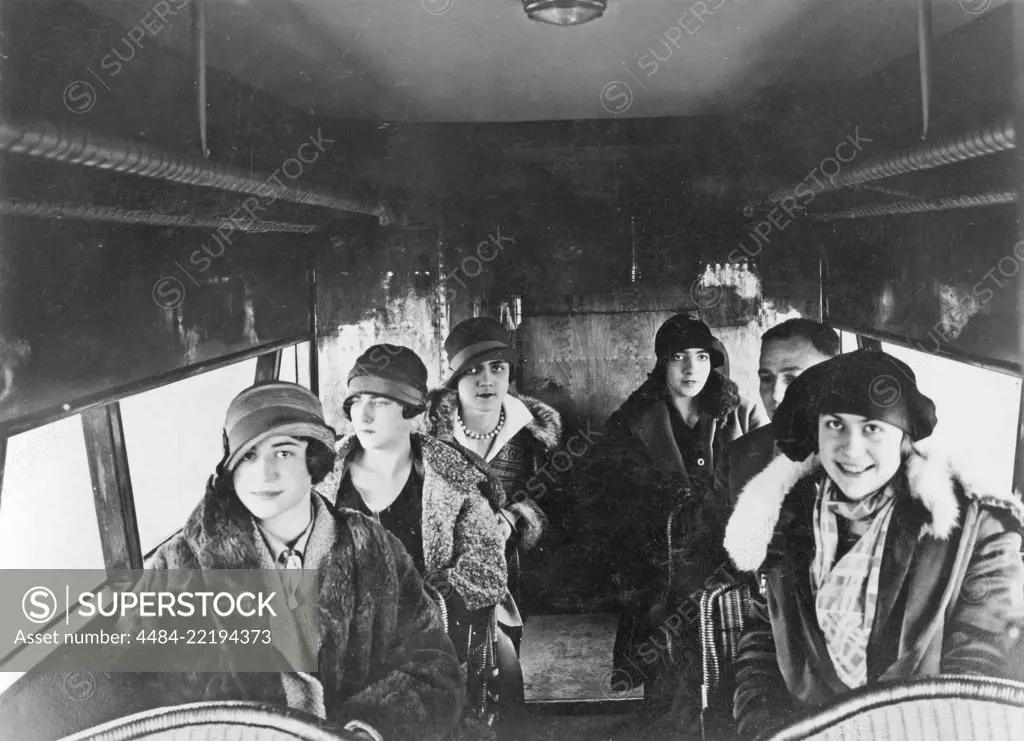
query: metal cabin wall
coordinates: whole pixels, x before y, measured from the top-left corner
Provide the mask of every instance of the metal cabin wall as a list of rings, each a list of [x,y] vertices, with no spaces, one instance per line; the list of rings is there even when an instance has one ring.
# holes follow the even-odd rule
[[[318,277],[321,368],[332,377],[323,394],[334,425],[347,429],[340,410],[346,376],[359,352],[375,342],[390,341],[415,347],[427,364],[434,384],[446,375],[442,344],[449,328],[472,315],[487,315],[513,326],[523,357],[516,389],[550,402],[563,413],[568,427],[603,424],[609,413],[641,382],[653,361],[652,342],[658,324],[677,310],[698,310],[723,340],[732,358],[732,373],[748,398],[756,395],[755,375],[760,333],[783,315],[818,316],[818,239],[813,229],[795,224],[769,238],[772,246],[753,258],[739,246],[762,217],[744,220],[739,211],[743,156],[723,118],[694,118],[668,120],[540,122],[517,124],[381,124],[375,137],[381,153],[365,170],[396,211],[423,229],[338,228],[318,236]],[[698,305],[690,290],[706,263],[748,258],[755,262],[768,297],[754,316],[736,316],[727,301]]]
[[[1024,131],[1024,7],[1018,2],[1013,13],[1013,21],[1016,77],[1015,82],[1015,94],[1016,107],[1015,114],[1016,128],[1018,132]],[[1015,464],[1014,486],[1017,492],[1024,492],[1024,394],[1022,392],[1018,420],[1018,434]],[[1016,288],[1017,298],[1016,308],[1019,357],[1024,359],[1024,280],[1018,276]],[[1024,192],[1024,148],[1017,148],[1016,182],[1020,191]],[[1024,200],[1019,200],[1018,205],[1018,242],[1024,244]]]
[[[428,385],[439,385],[442,375],[441,347],[446,331],[442,321],[444,298],[437,281],[439,245],[437,229],[400,230],[361,225],[330,234],[317,235],[317,347],[320,360],[321,394],[328,423],[341,433],[352,430],[342,411],[348,374],[358,357],[372,345],[384,343],[404,345],[414,350],[424,362],[428,371]]]
[[[523,313],[515,334],[524,357],[516,387],[557,407],[569,427],[602,427],[606,418],[643,379],[653,363],[653,336],[662,321],[676,311],[699,311],[725,344],[732,361],[732,374],[748,398],[756,398],[756,367],[761,333],[782,315],[818,316],[818,242],[810,228],[792,225],[755,259],[739,245],[759,221],[742,219],[736,197],[743,153],[736,151],[726,120],[695,119],[557,122],[508,125],[391,125],[379,172],[381,183],[396,182],[398,163],[413,192],[396,210],[440,225],[437,325],[442,341],[449,327],[477,313],[516,323],[507,310],[520,298]],[[745,259],[755,262],[769,296],[755,316],[735,316],[727,301],[697,303],[691,289],[706,263]],[[421,341],[414,325],[405,336],[385,312],[377,312],[375,336]],[[380,267],[368,280],[380,283],[384,274]],[[424,294],[406,294],[408,301],[423,301]],[[325,365],[335,365],[334,357],[323,356]]]
[[[310,332],[308,274],[313,240],[305,235],[235,233],[218,243],[212,230],[164,228],[5,216],[0,221],[0,363],[9,374],[0,403],[0,426],[8,435],[44,419],[150,385],[169,374],[178,374]],[[127,30],[71,2],[34,2],[3,5],[2,115],[30,123],[67,124],[96,133],[142,141],[176,153],[199,154],[195,91],[195,60],[178,55],[147,34],[138,49],[126,36]],[[323,145],[295,182],[347,185],[345,154],[354,147],[336,124],[302,115],[211,68],[208,98],[211,161],[273,173],[305,143],[317,138]],[[4,154],[2,161],[4,198],[63,201],[177,213],[230,215],[244,196]],[[261,216],[310,223],[327,218],[322,210],[278,202]],[[189,24],[188,8],[166,22]]]
[[[1014,288],[1024,254],[1014,255],[1018,217],[1012,204],[942,212],[833,221],[817,231],[828,263],[826,298],[832,323],[878,337],[887,337],[922,350],[1012,371],[1019,367],[1016,296]],[[755,160],[763,167],[789,178],[778,187],[822,178],[823,164],[843,141],[860,141],[860,150],[846,144],[843,155],[856,157],[846,166],[833,160],[823,167],[831,171],[921,145],[920,71],[915,53],[848,86],[808,90],[797,86],[747,114],[749,141],[759,125],[769,146],[762,146]],[[934,41],[932,59],[932,114],[927,141],[933,143],[993,124],[1012,114],[1014,82],[1013,3],[985,13],[957,31]],[[807,210],[820,212],[893,201],[1017,189],[1013,151],[816,195],[811,202],[801,199]]]
[[[524,233],[521,238],[538,253],[536,279],[525,284],[520,339],[523,348],[523,390],[553,403],[574,427],[602,429],[609,415],[643,382],[654,365],[653,338],[659,326],[674,313],[690,312],[706,321],[729,355],[729,374],[747,400],[758,400],[757,367],[761,333],[782,319],[797,315],[819,318],[818,244],[813,226],[794,223],[770,236],[768,244],[755,251],[749,235],[761,218],[744,219],[727,188],[741,154],[733,148],[729,121],[718,121],[714,131],[695,132],[689,160],[677,159],[667,173],[654,167],[643,190],[626,191],[602,212],[545,233]],[[762,292],[754,307],[741,305],[729,291],[706,292],[696,284],[707,264],[748,261],[761,280]],[[690,174],[680,184],[679,172]]]

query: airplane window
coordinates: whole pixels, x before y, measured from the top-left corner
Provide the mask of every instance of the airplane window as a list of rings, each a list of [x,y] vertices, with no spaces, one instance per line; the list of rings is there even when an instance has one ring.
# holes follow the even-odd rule
[[[310,342],[306,341],[283,349],[279,376],[280,380],[298,383],[310,389],[309,371],[310,367]]]
[[[121,400],[121,410],[142,551],[147,554],[178,529],[201,498],[208,479],[222,455],[222,429],[227,405],[239,391],[252,384],[255,376],[256,360],[250,359]]]
[[[1010,491],[1012,485],[1019,407],[1022,382],[1020,378],[962,363],[943,357],[883,342],[882,349],[907,363],[916,375],[919,388],[935,402],[938,424],[934,433],[937,440],[945,439],[956,445],[959,452],[971,459],[984,461],[983,470],[993,476],[992,483]]]
[[[78,414],[8,439],[0,504],[0,569],[22,569],[105,568],[81,419]]]
[[[852,352],[858,349],[857,335],[852,332],[842,330],[840,331],[841,351],[843,353]]]

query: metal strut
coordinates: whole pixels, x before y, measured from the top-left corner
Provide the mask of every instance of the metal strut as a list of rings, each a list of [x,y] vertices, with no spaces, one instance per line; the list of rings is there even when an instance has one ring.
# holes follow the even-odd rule
[[[895,153],[872,159],[860,164],[854,164],[831,179],[815,178],[815,182],[809,184],[804,181],[797,185],[777,190],[768,196],[768,202],[779,203],[788,198],[798,198],[793,193],[801,185],[813,192],[819,193],[917,171],[929,169],[1014,149],[1015,145],[1015,129],[1012,119],[1008,118],[981,129],[976,129],[944,141],[901,150]]]
[[[927,140],[930,120],[932,53],[932,15],[931,0],[919,0],[918,27],[919,63],[922,115],[922,141]]]
[[[236,231],[256,233],[284,232],[308,234],[319,230],[318,226],[285,222],[232,220],[225,217],[199,217],[190,215],[164,214],[152,211],[130,210],[115,207],[91,206],[67,203],[45,203],[0,199],[0,215],[7,215],[57,219],[65,218],[83,220],[159,226],[211,228],[215,229],[227,224]]]
[[[209,160],[210,154],[208,143],[207,89],[206,62],[206,25],[205,0],[198,0],[193,6],[194,36],[197,57],[196,61],[197,89],[197,107],[200,135],[200,143],[202,155]]]
[[[170,154],[150,145],[123,139],[95,135],[89,132],[48,126],[16,125],[0,119],[0,150],[70,164],[75,164],[183,184],[208,187],[264,197],[273,196],[277,199],[341,211],[376,216],[384,226],[395,220],[384,204],[358,200],[307,187],[283,187],[270,184],[270,175],[247,172],[237,168],[211,163],[199,157]]]
[[[828,212],[807,214],[812,220],[829,222],[839,220],[891,215],[931,212],[1009,204],[1017,202],[1019,193],[1015,190],[990,192],[974,195],[951,196],[928,200],[914,200],[868,205]]]

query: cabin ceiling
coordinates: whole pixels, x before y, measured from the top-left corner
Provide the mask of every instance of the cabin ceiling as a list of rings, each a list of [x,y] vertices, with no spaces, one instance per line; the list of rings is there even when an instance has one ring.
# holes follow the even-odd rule
[[[530,21],[516,0],[207,0],[208,64],[298,109],[337,118],[424,122],[498,122],[673,117],[735,113],[781,87],[831,85],[860,77],[916,50],[918,0],[704,0],[610,0],[605,17],[581,26],[562,28]],[[969,10],[989,10],[1009,0],[932,0],[934,33],[937,37],[979,18]],[[154,0],[77,0],[81,4],[131,29],[155,9]],[[156,34],[156,42],[190,55],[192,47],[187,6]],[[168,0],[172,9],[186,0]],[[120,40],[98,39],[98,45]]]

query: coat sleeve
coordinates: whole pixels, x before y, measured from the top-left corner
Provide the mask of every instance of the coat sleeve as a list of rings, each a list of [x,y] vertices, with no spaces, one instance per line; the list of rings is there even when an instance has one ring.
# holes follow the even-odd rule
[[[739,644],[736,662],[737,687],[734,697],[734,716],[739,737],[745,741],[757,741],[768,737],[794,719],[794,708],[779,667],[766,599],[754,589],[744,631]]]
[[[552,519],[558,524],[562,524],[565,505],[565,474],[553,465],[552,452],[544,449],[539,443],[534,443],[528,453],[528,475],[524,489],[507,492],[509,502],[506,506],[516,519],[515,526],[517,545],[526,551],[533,550],[548,532]],[[549,519],[548,512],[554,516]]]
[[[455,523],[453,565],[427,575],[428,581],[433,582],[440,580],[449,583],[463,600],[467,609],[472,611],[498,604],[502,599],[507,587],[508,573],[504,553],[504,536],[498,522],[499,515],[481,495],[473,493],[466,497]]]
[[[1006,520],[983,511],[975,545],[962,586],[950,615],[943,643],[942,673],[970,674],[1023,679],[1024,668],[1007,665],[1005,658],[1011,650],[1013,642],[1008,634],[1004,615],[1018,613],[1024,608],[1024,564],[1021,557],[1021,534],[1007,527]]]
[[[381,533],[387,540],[381,546],[390,550],[397,574],[397,618],[392,636],[379,636],[387,645],[384,662],[375,672],[376,680],[348,699],[340,709],[342,721],[358,720],[370,725],[386,739],[441,739],[455,728],[465,703],[465,686],[461,678],[455,650],[446,634],[436,607],[425,594],[421,577],[404,548],[390,533]]]

